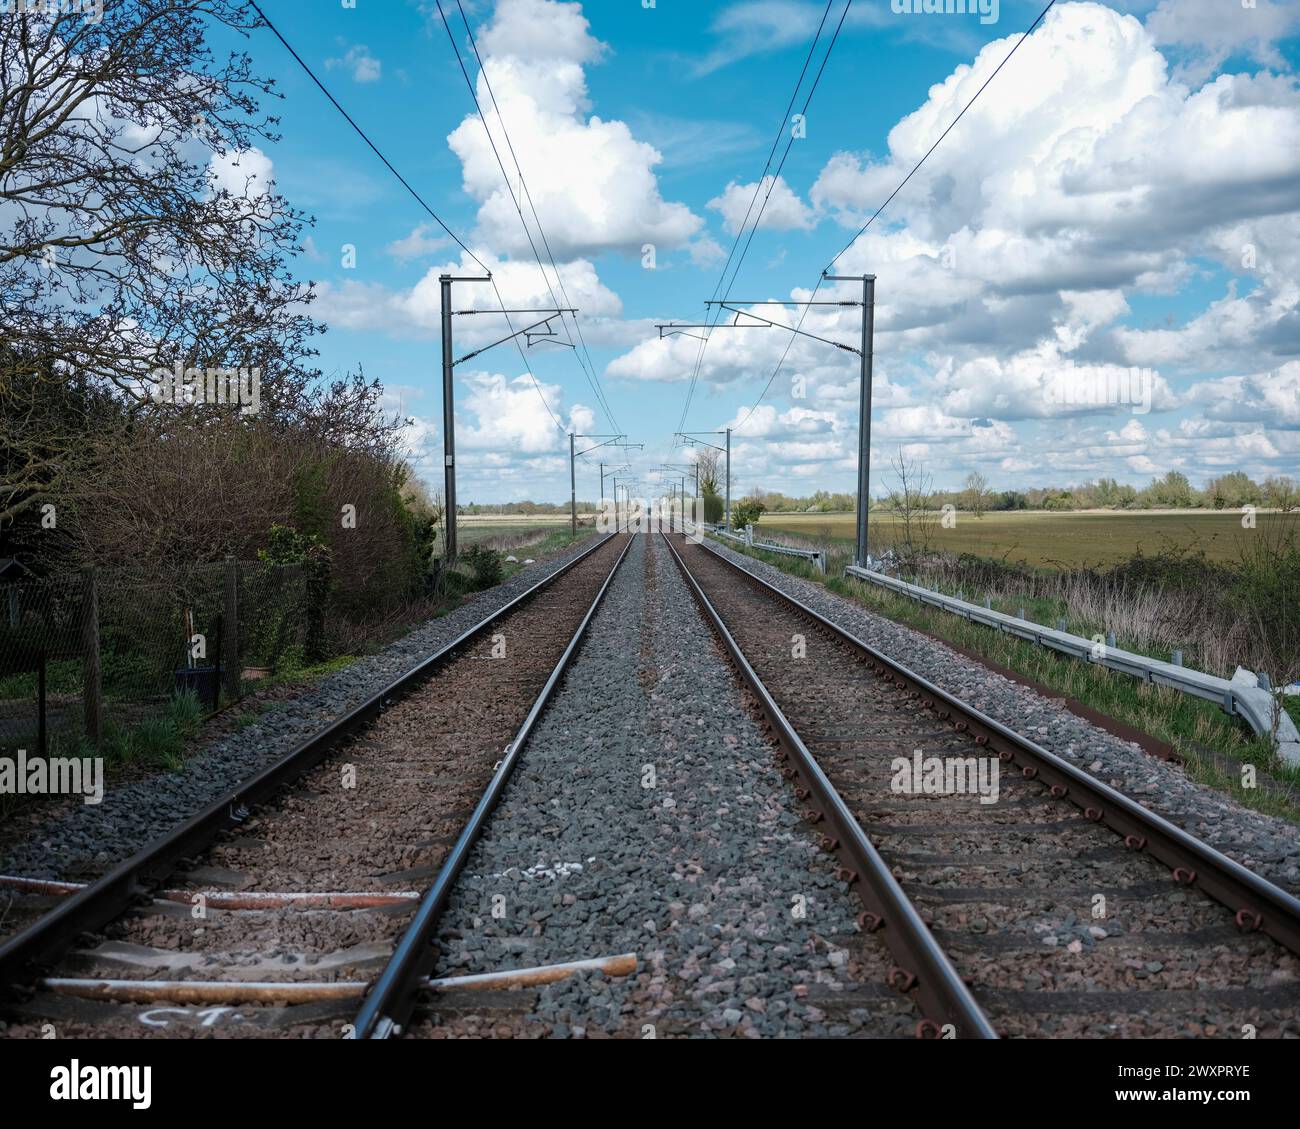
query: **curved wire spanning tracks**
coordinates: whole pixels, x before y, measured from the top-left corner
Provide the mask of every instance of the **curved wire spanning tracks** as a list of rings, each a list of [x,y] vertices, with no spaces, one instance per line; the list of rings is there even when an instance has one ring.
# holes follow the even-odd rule
[[[629,535],[607,537],[488,617],[382,691],[183,825],[85,889],[67,894],[57,907],[0,948],[0,982],[14,1001],[7,1010],[20,1021],[52,1016],[77,1033],[162,1034],[218,1028],[235,1035],[318,1027],[313,1033],[337,1033],[370,987],[375,986],[355,1027],[369,1034],[379,1018],[386,1032],[411,999],[411,934],[448,888],[627,551]],[[99,944],[68,951],[75,941],[100,930]],[[39,975],[62,957],[57,978]],[[404,918],[414,913],[412,925],[402,937]]]
[[[917,1033],[932,1034],[950,1022],[958,1035],[988,1036],[1007,1034],[1171,1034],[1205,1029],[1238,1035],[1247,1023],[1261,1034],[1299,1034],[1300,901],[1107,785],[941,690],[710,548],[672,538],[668,544],[703,610],[758,700],[809,805],[806,817],[830,825],[822,845],[837,852],[867,906],[864,927],[878,931],[899,963],[896,986],[913,995],[924,1016]],[[976,763],[995,756],[1000,792],[995,803],[979,803],[979,795],[927,792],[908,780],[916,764]]]

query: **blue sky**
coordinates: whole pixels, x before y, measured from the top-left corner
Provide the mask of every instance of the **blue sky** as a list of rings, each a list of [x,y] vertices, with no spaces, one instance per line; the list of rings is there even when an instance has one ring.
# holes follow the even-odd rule
[[[884,488],[900,449],[946,488],[976,469],[996,488],[1075,483],[1105,475],[1140,484],[1173,468],[1199,481],[1227,470],[1296,475],[1300,459],[1300,10],[1264,0],[1167,0],[1157,3],[1058,4],[883,215],[837,264],[842,272],[878,274],[873,487]],[[700,354],[696,339],[657,340],[656,321],[700,321],[778,130],[785,145],[785,111],[825,7],[824,0],[739,0],[735,2],[482,0],[465,7],[501,111],[494,111],[454,0],[442,2],[513,181],[508,132],[607,400],[645,482],[659,462],[684,460],[671,446]],[[267,30],[245,42],[257,70],[278,80],[282,141],[240,157],[240,173],[266,179],[317,220],[297,272],[317,282],[322,369],[378,376],[405,417],[412,464],[435,488],[442,477],[437,275],[477,272],[359,140]],[[821,271],[967,102],[1042,6],[1003,0],[992,23],[974,14],[893,12],[889,0],[855,0],[730,294],[735,299],[806,297]],[[558,287],[548,258],[535,262],[433,0],[263,0],[267,14],[424,198],[494,273],[509,306],[545,305]],[[706,346],[685,426],[699,432],[735,425],[734,488],[851,490],[856,456],[856,357],[800,338],[752,414],[790,339],[779,330],[717,330]],[[542,343],[526,351],[535,385],[514,346],[501,346],[456,369],[461,500],[567,497],[567,430],[611,432],[575,350]],[[817,309],[803,325],[820,336],[854,342],[857,311]],[[500,316],[457,318],[462,353],[506,332]],[[456,308],[492,306],[491,286],[458,286]],[[833,0],[811,69],[819,66],[844,0]],[[580,467],[579,496],[597,496],[596,455]],[[817,297],[850,297],[851,287],[825,286]]]

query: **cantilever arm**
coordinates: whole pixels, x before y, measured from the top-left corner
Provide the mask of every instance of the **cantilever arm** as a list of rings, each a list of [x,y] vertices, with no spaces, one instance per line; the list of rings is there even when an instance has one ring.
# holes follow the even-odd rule
[[[749,328],[770,327],[779,328],[793,334],[801,335],[852,353],[861,356],[861,349],[852,346],[816,335],[795,327],[776,322],[753,313],[724,303],[718,303],[719,307],[738,316],[736,320],[728,328]],[[741,316],[753,319],[762,324],[758,326],[745,325],[738,321]]]
[[[508,335],[481,348],[468,353],[453,361],[453,366],[473,358],[497,346],[520,336],[525,335],[543,325],[548,325],[550,321],[568,311],[558,309],[535,323]]]

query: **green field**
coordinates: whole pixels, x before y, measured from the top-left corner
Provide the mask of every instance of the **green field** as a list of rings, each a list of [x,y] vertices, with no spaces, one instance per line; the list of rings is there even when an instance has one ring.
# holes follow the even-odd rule
[[[1124,561],[1140,550],[1148,556],[1175,545],[1203,549],[1209,559],[1224,562],[1239,559],[1243,545],[1255,531],[1241,528],[1241,514],[1209,511],[1141,511],[1062,513],[1018,511],[985,514],[982,518],[958,511],[954,528],[942,528],[936,514],[927,534],[930,548],[958,553],[968,553],[1036,566],[1105,567]],[[854,514],[770,514],[762,515],[757,531],[778,531],[821,542],[850,544],[855,536]],[[894,515],[871,513],[869,523],[871,551],[877,554],[901,536],[902,523]],[[1300,530],[1300,515],[1259,514],[1256,520],[1261,530],[1282,523]]]

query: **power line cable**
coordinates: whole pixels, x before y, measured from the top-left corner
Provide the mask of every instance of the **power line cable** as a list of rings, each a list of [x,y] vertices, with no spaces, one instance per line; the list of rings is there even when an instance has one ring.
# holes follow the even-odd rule
[[[487,135],[490,145],[502,174],[505,185],[513,203],[546,286],[557,309],[561,306],[560,300],[556,295],[547,275],[531,231],[525,218],[522,207],[516,194],[495,139],[489,126],[478,97],[473,81],[469,75],[459,47],[451,30],[440,0],[436,0],[439,13],[476,111]],[[590,373],[584,368],[584,373],[599,405],[613,427],[618,427],[613,414],[594,375],[594,371]],[[514,158],[513,147],[493,94],[493,104],[496,109],[498,121]],[[461,12],[472,46],[473,38],[462,7]],[[516,168],[519,172],[521,184],[527,191],[522,171],[515,157]],[[474,51],[482,71],[483,65],[475,44]],[[556,273],[562,292],[564,288],[557,268]],[[545,235],[539,220],[538,228],[545,242]],[[567,324],[561,315],[561,321],[568,337]],[[483,71],[485,80],[491,93],[485,70]],[[580,368],[583,367],[580,357]],[[568,342],[573,345],[572,338]]]
[[[1030,26],[1020,37],[1003,59],[953,120],[855,235],[835,256],[825,269],[830,270],[842,255],[846,253],[909,181],[956,125],[1024,42],[1054,6],[1056,0],[1050,1]]]
[[[716,299],[725,281],[732,262],[777,149],[811,61],[834,0],[828,0],[820,22],[803,64],[801,71],[771,145],[763,170],[755,184],[755,188],[741,224],[735,233],[727,258],[711,296],[711,300]],[[712,330],[721,319],[722,310],[715,311],[711,305],[706,304],[706,315],[710,323],[701,340],[682,412],[678,424],[678,431],[683,430]],[[675,438],[673,449],[678,445]]]
[[[469,257],[490,277],[493,273],[486,265],[442,219],[435,213],[324,85],[309,66],[269,18],[255,0],[250,0],[250,4],[267,26],[330,102],[407,191]],[[515,342],[528,374],[549,416],[562,433],[567,430],[556,418],[516,338]],[[498,303],[512,335],[515,331],[494,277],[492,284]]]
[[[456,1],[473,53],[478,64],[509,151],[519,176],[522,190],[528,203],[554,273],[566,306],[572,306],[565,287],[562,276],[543,226],[507,128],[501,111],[486,67],[478,50],[476,41],[460,0]],[[582,352],[579,356],[580,364],[585,356],[586,367],[593,390],[605,409],[607,417],[617,430],[621,430],[609,407],[607,399],[600,385],[599,379],[582,331],[578,314],[574,313],[574,327],[577,331]],[[528,228],[516,199],[515,203],[526,233]],[[491,133],[480,109],[479,114],[490,139]],[[535,258],[538,257],[530,235],[530,244],[533,248]],[[539,260],[539,266],[545,279],[546,273]],[[510,188],[509,177],[505,176],[507,187]],[[498,153],[498,164],[502,163]]]
[[[823,270],[823,275],[832,269],[842,256],[851,248],[933,153],[1025,41],[1039,25],[1057,1],[1050,0],[1037,17],[952,121],[854,236],[832,259]],[[782,355],[758,398],[734,430],[739,430],[757,410],[784,365],[794,341],[812,306],[805,305]],[[820,275],[809,299],[814,300],[824,280]]]
[[[491,273],[485,265],[441,218],[433,210],[388,159],[325,86],[310,67],[285,38],[255,0],[250,0],[250,4],[271,31],[353,129],[423,209],[484,272]]]
[[[730,282],[726,282],[727,272],[731,259],[730,254],[712,297],[716,298],[719,290],[725,282],[724,301],[737,279],[772,194],[793,146],[794,135],[792,130],[779,163],[769,181],[768,172],[778,143],[790,118],[789,112],[797,98],[833,4],[833,0],[827,0],[827,4],[793,92],[780,128],[776,135],[762,174],[756,184],[749,208],[733,243],[732,254],[744,233],[754,203],[767,180],[767,190],[741,253],[731,273]],[[803,103],[802,113],[806,115],[853,1],[846,0],[834,33]],[[684,429],[712,331],[712,326],[706,330],[697,354],[697,363],[691,379],[678,427],[679,432]],[[723,311],[719,307],[713,325],[721,321]],[[714,318],[713,309],[710,305],[710,319]]]

